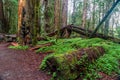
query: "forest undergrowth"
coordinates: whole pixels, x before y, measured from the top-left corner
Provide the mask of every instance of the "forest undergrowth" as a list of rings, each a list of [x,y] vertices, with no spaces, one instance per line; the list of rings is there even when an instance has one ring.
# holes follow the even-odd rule
[[[79,76],[83,78],[83,80],[89,80],[87,79],[93,80],[95,80],[102,77],[99,75],[99,71],[100,72],[104,73],[110,76],[112,75],[112,76],[120,74],[120,44],[98,38],[87,39],[77,38],[72,38],[70,39],[61,39],[55,40],[57,39],[53,39],[46,41],[39,41],[37,44],[39,45],[47,43],[53,43],[53,45],[51,46],[47,46],[40,48],[37,50],[36,51],[37,54],[42,53],[40,54],[45,54],[43,53],[51,51],[53,52],[46,56],[42,62],[42,64],[38,67],[41,69],[48,72],[48,73],[53,75],[53,78],[51,79],[55,79],[57,78],[59,80],[66,80],[66,79],[65,77],[69,77],[67,79],[74,79],[77,77],[79,77],[75,75],[77,74],[73,74],[69,71],[71,67],[68,67],[66,63],[64,64],[59,64],[59,66],[56,71],[52,72],[48,70],[47,69],[48,65],[47,64],[47,60],[53,57],[60,57],[70,53],[79,49],[93,47],[97,47],[99,46],[104,48],[105,50],[105,51],[104,55],[97,59],[91,63],[87,63],[89,64],[86,66],[85,65],[86,69],[85,72],[79,72]],[[9,48],[25,50],[28,49],[28,46],[17,46],[19,47],[10,46]],[[57,73],[57,71],[60,71],[67,74],[65,75],[67,76],[59,76]],[[58,63],[64,61],[64,58],[58,58],[57,61]],[[73,60],[73,61],[74,62],[69,65],[73,67],[71,68],[74,68],[74,64],[77,62]],[[65,69],[62,68],[64,67]],[[79,61],[78,62],[79,64]]]
[[[87,80],[85,79],[89,80],[87,79],[93,80],[97,79],[101,77],[99,74],[99,72],[102,72],[108,75],[112,75],[112,76],[120,73],[120,45],[116,43],[110,42],[112,41],[104,40],[99,38],[85,39],[79,38],[76,38],[72,39],[60,39],[56,42],[55,40],[51,40],[49,41],[54,43],[54,45],[47,47],[45,47],[41,48],[36,51],[37,53],[41,52],[52,51],[50,50],[54,51],[54,53],[49,55],[43,60],[41,65],[40,66],[41,69],[45,70],[47,67],[46,61],[51,57],[60,56],[64,54],[69,53],[78,49],[81,48],[93,47],[98,46],[103,47],[105,50],[105,54],[90,64],[86,66],[85,66],[87,70],[83,73],[80,72],[80,77],[85,77],[82,79]],[[54,78],[58,77],[58,75],[55,73],[58,71],[56,71],[52,73]],[[67,73],[68,70],[69,72],[69,68],[65,71],[67,72],[63,71],[63,72]],[[63,65],[60,65],[67,68],[65,63],[65,65],[61,64]],[[77,77],[74,75],[72,75],[72,78]],[[68,76],[69,78],[70,74],[68,71]],[[43,43],[44,42],[39,42],[39,44]],[[59,80],[60,78],[61,80],[61,76],[59,76]],[[64,79],[63,76],[62,79]]]

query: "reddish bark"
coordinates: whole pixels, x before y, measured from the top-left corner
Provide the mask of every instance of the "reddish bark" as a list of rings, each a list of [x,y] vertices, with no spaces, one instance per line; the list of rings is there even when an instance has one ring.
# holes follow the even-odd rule
[[[35,47],[28,49],[32,51],[35,50],[36,50],[40,48],[50,46],[54,44],[52,43],[48,43],[44,44],[36,45]]]

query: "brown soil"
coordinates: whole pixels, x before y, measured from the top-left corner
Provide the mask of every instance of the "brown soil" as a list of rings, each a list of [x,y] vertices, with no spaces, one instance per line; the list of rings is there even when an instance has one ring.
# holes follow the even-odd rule
[[[16,50],[9,49],[6,47],[10,44],[7,43],[3,43],[5,44],[0,44],[0,80],[50,80],[51,76],[46,74],[45,72],[39,70],[38,67],[41,63],[43,59],[46,55],[47,54],[40,54],[40,55],[33,53],[35,52],[30,51],[26,51]]]

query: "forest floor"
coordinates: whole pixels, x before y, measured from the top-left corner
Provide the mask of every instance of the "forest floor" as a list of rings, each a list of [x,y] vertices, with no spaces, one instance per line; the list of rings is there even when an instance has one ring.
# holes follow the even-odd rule
[[[35,54],[34,52],[28,51],[15,50],[11,49],[8,48],[9,43],[6,43],[2,44],[4,43],[0,44],[0,80],[50,80],[51,77],[45,73],[39,70],[38,68],[41,63],[43,59],[46,55],[44,54],[40,54],[40,57],[39,54]]]
[[[46,73],[38,69],[39,66],[46,55],[47,54],[35,54],[35,52],[32,52],[28,50],[26,51],[20,50],[16,50],[10,49],[8,48],[9,44],[10,43],[4,43],[0,44],[0,80],[50,80],[51,76],[46,74]],[[103,77],[100,79],[97,80],[116,80],[115,78],[111,78],[111,77],[103,73],[101,73],[99,74]],[[79,80],[81,80],[80,78]]]

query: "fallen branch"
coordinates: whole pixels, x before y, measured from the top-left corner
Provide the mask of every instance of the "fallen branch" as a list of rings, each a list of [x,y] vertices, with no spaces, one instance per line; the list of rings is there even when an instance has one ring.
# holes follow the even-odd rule
[[[12,46],[17,46],[15,47],[19,46],[19,44],[14,42],[11,43]]]
[[[47,54],[54,53],[54,51],[48,51],[44,52],[39,52],[39,54]]]
[[[29,50],[33,51],[43,47],[45,47],[53,45],[53,43],[49,42],[49,43],[37,45],[36,46],[29,49]]]

